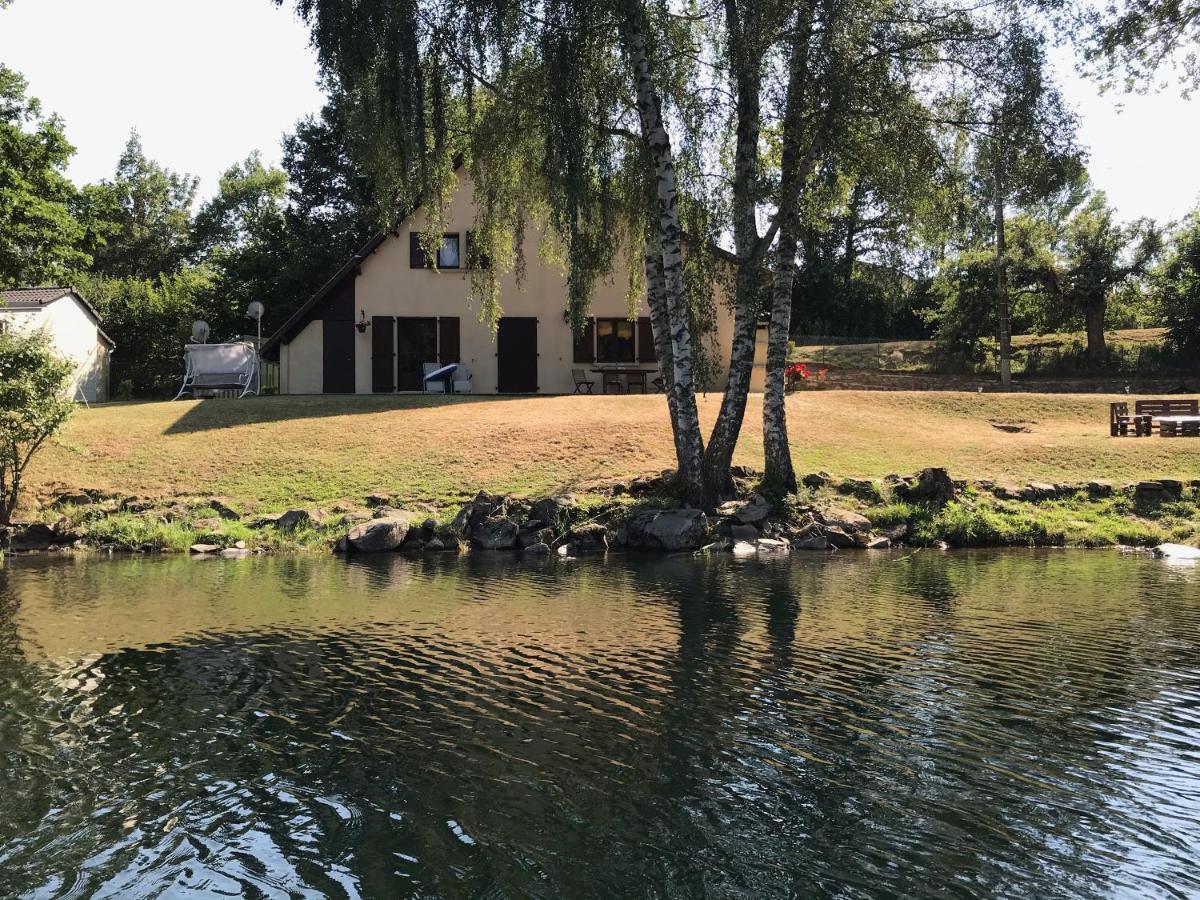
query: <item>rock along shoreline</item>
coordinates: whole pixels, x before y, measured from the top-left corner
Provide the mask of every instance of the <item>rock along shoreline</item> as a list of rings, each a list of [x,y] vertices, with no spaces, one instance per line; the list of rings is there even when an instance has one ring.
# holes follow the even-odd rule
[[[507,552],[530,556],[592,556],[614,551],[751,555],[918,547],[1049,546],[1152,546],[1169,541],[1195,542],[1200,530],[1200,480],[1159,479],[1117,486],[1102,479],[1079,484],[969,482],[952,478],[944,468],[927,468],[909,477],[893,476],[877,480],[832,477],[824,472],[804,475],[800,492],[773,502],[758,490],[759,473],[736,468],[737,496],[710,513],[681,506],[673,498],[673,474],[665,472],[610,485],[581,497],[565,495],[534,499],[480,492],[441,523],[430,509],[414,511],[384,492],[315,509],[296,508],[273,514],[245,515],[226,497],[152,499],[107,497],[98,491],[67,491],[47,500],[41,520],[0,529],[0,548],[10,553],[133,552],[186,552],[197,559],[242,557],[263,553],[331,551],[338,554]]]

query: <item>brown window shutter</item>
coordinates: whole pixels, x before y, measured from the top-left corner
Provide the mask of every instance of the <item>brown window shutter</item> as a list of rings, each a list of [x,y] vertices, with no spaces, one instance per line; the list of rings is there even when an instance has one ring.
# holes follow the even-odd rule
[[[460,362],[460,319],[456,317],[439,317],[439,336],[438,361],[443,365]]]
[[[464,233],[462,253],[463,268],[486,270],[490,268],[490,258],[484,253],[475,249],[473,231],[469,230]]]
[[[589,317],[582,332],[574,332],[574,353],[573,360],[577,363],[595,363],[595,320]]]
[[[647,317],[640,317],[637,322],[638,361],[642,363],[657,363],[651,319]]]
[[[418,232],[414,231],[410,233],[410,268],[427,268],[428,264],[425,252],[421,247],[419,240],[420,236]]]

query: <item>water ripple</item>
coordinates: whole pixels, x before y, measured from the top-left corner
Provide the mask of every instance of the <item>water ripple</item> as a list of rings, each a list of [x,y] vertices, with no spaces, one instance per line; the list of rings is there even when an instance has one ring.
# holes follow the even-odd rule
[[[199,566],[180,560],[13,564],[0,569],[0,897],[533,897],[1200,896],[1200,573],[1110,553],[1024,552],[750,560],[634,559],[525,565],[486,555],[461,561],[250,560]]]

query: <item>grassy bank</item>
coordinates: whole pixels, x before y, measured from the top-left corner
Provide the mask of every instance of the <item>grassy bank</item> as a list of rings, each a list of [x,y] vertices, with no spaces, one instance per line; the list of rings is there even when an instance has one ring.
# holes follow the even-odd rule
[[[63,434],[35,462],[27,484],[39,507],[25,512],[49,521],[64,512],[98,542],[133,547],[145,544],[181,550],[200,537],[277,549],[324,544],[349,514],[362,513],[367,495],[386,492],[405,509],[443,521],[478,490],[532,497],[571,492],[586,498],[607,498],[611,484],[672,466],[674,449],[660,396],[469,398],[389,397],[283,397],[229,401],[115,404],[80,411]],[[884,529],[907,522],[911,542],[1091,544],[1193,540],[1198,528],[1195,490],[1154,509],[1140,508],[1123,484],[1160,477],[1188,481],[1200,475],[1200,441],[1184,439],[1111,439],[1106,430],[1108,397],[1089,395],[986,395],[955,393],[814,392],[788,399],[796,469],[834,473],[834,483],[802,498],[806,503],[855,505]],[[945,466],[955,477],[1011,485],[1111,480],[1119,490],[1105,499],[1077,492],[1034,504],[971,489],[944,510],[917,509],[896,501],[884,483],[859,495],[839,493],[838,478],[880,480],[890,473],[906,474],[927,466]],[[136,501],[116,514],[44,506],[56,495],[79,488]],[[255,516],[293,507],[322,510],[322,521],[287,534],[246,524]],[[735,463],[755,468],[761,465],[760,400],[752,397]],[[706,426],[715,417],[720,397],[712,394],[700,402]],[[243,517],[226,521],[208,499],[217,496]],[[1029,430],[1015,433],[993,428],[994,422],[1021,423]]]
[[[67,488],[92,488],[112,493],[149,496],[226,496],[250,512],[355,498],[376,490],[438,506],[460,502],[478,490],[534,495],[574,491],[672,466],[674,452],[663,398],[653,396],[498,398],[354,397],[281,397],[227,401],[115,404],[79,411],[60,438],[35,460],[27,482],[30,495],[43,499]],[[1200,441],[1185,439],[1111,439],[1106,433],[1109,397],[1090,395],[983,395],[956,393],[846,392],[800,393],[788,399],[796,469],[869,479],[941,465],[955,476],[1006,482],[1200,477]],[[752,396],[735,462],[761,467],[761,400]],[[709,394],[699,405],[706,426],[715,416],[721,398]],[[1029,432],[1007,434],[991,422],[1026,422]]]
[[[1110,356],[1099,374],[1088,369],[1085,351],[1086,337],[1080,333],[1054,333],[1042,335],[1013,335],[1012,342],[1014,355],[1013,370],[1016,375],[1026,372],[1054,375],[1105,374],[1114,375],[1121,371],[1136,371],[1140,360],[1152,369],[1167,358],[1163,353],[1163,341],[1167,330],[1162,328],[1112,330],[1105,334]],[[958,360],[944,358],[935,342],[928,340],[903,340],[874,343],[800,345],[794,352],[794,360],[816,366],[829,366],[844,369],[923,373],[938,371],[969,375],[976,370]],[[995,372],[994,358],[983,364],[981,371],[988,373]]]

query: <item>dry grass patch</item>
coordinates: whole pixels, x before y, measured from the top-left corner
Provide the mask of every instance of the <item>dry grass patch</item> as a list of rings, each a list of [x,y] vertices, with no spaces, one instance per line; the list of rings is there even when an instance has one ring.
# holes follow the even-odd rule
[[[443,505],[458,502],[480,489],[533,495],[570,490],[673,466],[673,450],[663,397],[651,396],[484,398],[401,396],[331,396],[118,404],[80,410],[60,439],[35,461],[28,486],[42,496],[64,487],[86,487],[139,495],[214,494],[231,497],[249,510],[328,502],[383,489],[409,501]],[[958,476],[1013,481],[1200,477],[1200,441],[1185,439],[1112,439],[1107,436],[1107,403],[1114,398],[1092,395],[837,392],[801,393],[788,400],[794,452],[800,472],[822,470],[845,476],[874,477],[940,464]],[[752,397],[736,462],[761,467],[761,399]],[[1009,434],[991,427],[990,421],[1031,422],[1030,433]],[[710,394],[699,403],[706,428],[716,415],[721,397]]]

